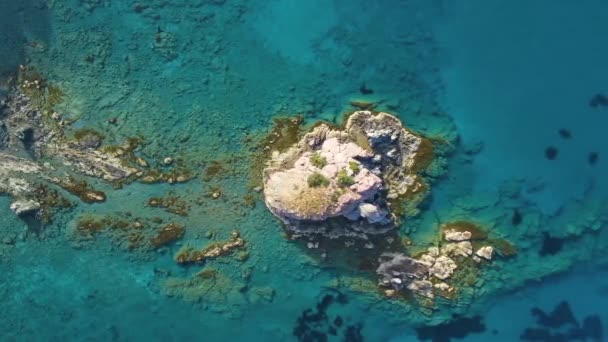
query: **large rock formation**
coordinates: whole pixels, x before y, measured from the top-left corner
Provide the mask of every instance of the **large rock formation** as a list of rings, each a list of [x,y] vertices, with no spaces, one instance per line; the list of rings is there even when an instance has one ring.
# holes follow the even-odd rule
[[[321,124],[307,134],[293,147],[282,153],[275,153],[264,171],[264,194],[267,208],[297,234],[322,234],[330,237],[345,236],[360,236],[370,233],[381,233],[393,228],[395,219],[391,212],[387,201],[416,191],[422,185],[419,176],[418,153],[423,139],[405,129],[397,118],[387,113],[374,113],[367,111],[358,111],[350,116],[343,130],[332,128],[325,124]]]

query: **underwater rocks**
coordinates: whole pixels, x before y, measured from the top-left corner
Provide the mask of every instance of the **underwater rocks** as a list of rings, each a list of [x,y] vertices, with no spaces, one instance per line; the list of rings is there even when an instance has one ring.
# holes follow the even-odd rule
[[[558,304],[549,314],[538,308],[534,308],[530,311],[536,319],[536,327],[532,327],[526,328],[520,336],[521,341],[551,342],[558,341],[590,341],[599,342],[604,340],[602,323],[599,315],[590,315],[584,318],[583,325],[579,323],[571,309],[568,302],[564,301]]]
[[[297,320],[296,324],[293,329],[293,336],[299,341],[324,341],[337,340],[353,342],[363,341],[364,338],[361,332],[363,326],[360,322],[349,324],[350,315],[348,313],[348,307],[344,308],[348,303],[348,299],[346,295],[336,290],[331,289],[320,294],[318,301],[315,306],[304,310]],[[336,314],[337,308],[343,308],[345,315]]]
[[[230,240],[222,242],[215,243],[201,250],[199,250],[189,247],[182,248],[175,257],[176,263],[182,264],[199,263],[209,259],[232,253],[236,249],[245,246],[245,242],[237,231],[232,232]]]
[[[367,111],[357,111],[349,117],[343,131],[322,123],[304,136],[299,142],[283,153],[275,152],[264,171],[264,192],[265,202],[270,211],[279,218],[297,235],[321,234],[329,237],[348,236],[383,233],[393,228],[396,218],[391,212],[388,202],[414,192],[421,182],[417,174],[420,169],[418,151],[423,142],[422,138],[404,129],[398,118],[386,113],[374,113]]]
[[[433,342],[448,342],[454,339],[463,339],[469,335],[475,333],[482,333],[486,331],[486,327],[481,316],[470,317],[465,317],[454,315],[454,317],[448,322],[437,325],[423,326],[416,328],[417,337],[418,337],[420,341],[425,341],[429,340]]]

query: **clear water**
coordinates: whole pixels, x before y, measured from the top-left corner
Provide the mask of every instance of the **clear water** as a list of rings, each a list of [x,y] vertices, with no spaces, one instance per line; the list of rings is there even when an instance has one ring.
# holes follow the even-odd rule
[[[359,277],[358,271],[326,265],[300,243],[287,240],[279,223],[266,209],[258,196],[254,209],[242,204],[248,191],[251,140],[266,134],[275,117],[302,114],[308,123],[324,120],[337,122],[354,99],[381,101],[384,109],[399,115],[408,126],[430,136],[460,136],[455,153],[449,157],[447,175],[432,186],[432,195],[418,219],[401,227],[415,240],[435,233],[434,219],[469,218],[483,223],[497,236],[510,239],[519,249],[516,258],[495,261],[477,282],[474,295],[428,317],[412,305],[388,301],[376,293],[343,289],[349,302],[331,304],[326,315],[344,318],[344,327],[328,340],[355,340],[344,332],[348,326],[359,327],[365,341],[418,341],[414,327],[444,322],[452,313],[482,317],[486,330],[464,336],[465,341],[517,341],[526,328],[536,326],[531,307],[551,311],[560,301],[568,301],[580,324],[588,315],[599,315],[602,323],[607,323],[606,236],[608,149],[604,139],[608,108],[588,106],[595,93],[608,93],[607,1],[595,0],[580,2],[479,0],[462,1],[222,0],[133,1],[105,0],[0,0],[0,75],[16,71],[19,64],[32,65],[67,94],[58,109],[63,115],[80,118],[73,128],[92,127],[104,133],[107,140],[116,142],[140,134],[146,140],[142,155],[151,160],[175,155],[201,176],[212,161],[220,161],[226,172],[208,182],[198,178],[182,185],[148,185],[135,183],[118,190],[100,184],[109,197],[105,203],[79,206],[59,216],[42,232],[0,246],[0,335],[4,341],[184,341],[297,341],[292,332],[304,310],[311,308],[340,281]],[[103,237],[82,246],[72,239],[74,225],[82,213],[109,214],[129,211],[135,216],[158,216],[185,224],[188,232],[178,244],[157,252],[139,254],[125,251]],[[244,263],[231,256],[188,268],[177,266],[172,257],[181,245],[206,245],[209,230],[221,241],[237,228],[247,242],[249,257]],[[145,206],[147,199],[173,191],[191,203],[188,217],[180,217]],[[8,197],[0,197],[0,238],[28,232],[27,224],[11,214]],[[208,291],[196,292],[183,284],[202,268],[216,268],[224,278]],[[567,239],[563,249],[553,256],[538,255],[544,232]],[[204,196],[214,187],[222,188],[223,197],[216,202]],[[556,160],[547,160],[544,150],[551,145],[559,150]],[[521,225],[511,223],[515,207],[524,215]],[[515,184],[522,189],[519,197],[506,196]],[[170,280],[183,285],[175,293],[167,288]],[[595,166],[586,161],[593,151],[600,156]],[[470,157],[466,152],[481,143],[482,151]],[[358,89],[364,84],[375,93],[364,96]],[[559,129],[570,130],[572,139],[560,138]],[[118,118],[118,126],[106,124],[110,117]]]

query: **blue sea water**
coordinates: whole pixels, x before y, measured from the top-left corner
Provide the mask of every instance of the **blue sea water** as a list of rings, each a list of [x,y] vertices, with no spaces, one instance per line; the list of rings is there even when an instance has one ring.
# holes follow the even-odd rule
[[[9,210],[9,198],[0,196],[0,238],[15,235],[17,242],[0,245],[0,336],[7,341],[184,341],[290,341],[304,310],[316,311],[320,298],[337,290],[347,294],[346,304],[336,299],[327,311],[328,318],[343,317],[345,327],[328,340],[358,340],[344,330],[359,327],[364,341],[419,341],[414,328],[446,321],[452,313],[481,317],[486,329],[454,341],[518,341],[524,330],[537,324],[530,311],[535,306],[549,313],[559,302],[568,301],[580,324],[588,315],[598,315],[606,331],[608,220],[607,149],[604,138],[608,109],[588,105],[595,94],[608,94],[607,1],[595,0],[574,2],[482,0],[461,1],[223,0],[130,1],[108,0],[30,0],[19,2],[0,0],[0,74],[3,80],[21,64],[32,65],[67,94],[58,109],[65,116],[79,118],[74,127],[95,127],[113,143],[138,134],[147,142],[140,154],[151,160],[173,155],[200,174],[214,161],[221,161],[226,173],[208,182],[200,177],[181,185],[133,183],[120,189],[98,184],[109,195],[106,203],[79,206],[56,217],[53,224],[36,234]],[[352,100],[379,101],[382,109],[398,114],[406,125],[430,137],[459,137],[454,153],[446,158],[447,174],[435,183],[418,219],[401,227],[415,240],[434,234],[436,217],[480,220],[496,235],[513,241],[520,253],[513,259],[497,260],[476,283],[473,298],[432,314],[422,313],[412,304],[400,305],[373,293],[337,287],[336,283],[360,278],[361,273],[324,263],[303,245],[286,239],[279,223],[257,197],[254,209],[242,205],[250,170],[248,141],[266,133],[274,117],[303,115],[309,124],[321,120],[338,122]],[[185,224],[187,234],[176,245],[150,253],[131,253],[102,237],[82,244],[73,240],[74,227],[81,214],[110,215],[127,211],[138,217],[158,216]],[[236,228],[247,242],[249,258],[243,262],[231,257],[211,260],[202,267],[181,267],[172,260],[179,247],[209,244],[207,233],[222,241]],[[148,198],[173,192],[189,201],[189,215],[181,218],[144,205]],[[561,251],[547,258],[538,255],[544,232],[567,240]],[[212,286],[200,290],[190,278],[202,268],[215,268],[222,274]],[[516,226],[509,223],[514,208],[523,213],[523,223]],[[204,195],[218,186],[224,194],[217,202]],[[544,157],[548,146],[559,150],[555,161]],[[593,151],[600,157],[594,166],[587,161]],[[374,92],[366,96],[358,90],[363,84]],[[567,129],[573,137],[564,140],[558,130]],[[111,116],[119,119],[117,127],[106,124]]]

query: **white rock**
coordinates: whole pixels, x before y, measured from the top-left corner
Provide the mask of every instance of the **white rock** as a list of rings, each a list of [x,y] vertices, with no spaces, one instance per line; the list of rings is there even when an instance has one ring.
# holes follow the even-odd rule
[[[455,229],[451,229],[444,232],[444,234],[445,240],[450,241],[461,241],[470,240],[472,236],[471,232],[465,231],[462,232],[454,230]]]
[[[399,278],[393,278],[390,280],[391,284],[398,286],[402,284],[402,280]]]
[[[366,218],[370,224],[377,223],[382,221],[386,219],[387,213],[376,206],[372,204],[366,203],[360,203],[359,208],[360,216]]]
[[[487,260],[491,260],[492,259],[493,251],[493,247],[491,246],[484,246],[477,250],[475,254],[478,256],[483,258]]]
[[[455,242],[445,244],[441,249],[441,253],[450,256],[460,256],[467,257],[473,254],[473,249],[472,245],[470,241],[461,241]]]
[[[428,252],[431,256],[435,257],[439,256],[440,252],[439,248],[434,246],[428,248]]]
[[[457,267],[456,263],[448,257],[442,255],[435,259],[435,263],[433,265],[429,270],[430,274],[442,280],[449,278]]]
[[[11,202],[10,208],[15,214],[20,215],[30,213],[39,209],[40,209],[40,205],[39,203],[32,200],[17,200],[12,203]]]

